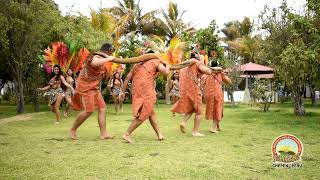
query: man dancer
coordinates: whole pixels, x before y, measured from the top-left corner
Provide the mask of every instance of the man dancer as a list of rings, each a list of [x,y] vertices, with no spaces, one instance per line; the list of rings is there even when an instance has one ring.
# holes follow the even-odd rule
[[[154,130],[159,140],[165,139],[160,131],[159,127],[153,107],[156,102],[156,98],[155,85],[154,81],[158,73],[159,72],[165,74],[169,74],[169,70],[168,65],[166,66],[164,61],[157,59],[151,59],[151,60],[134,65],[133,67],[125,79],[122,91],[122,95],[126,90],[129,80],[132,80],[132,103],[133,119],[127,130],[122,137],[127,143],[131,143],[134,141],[130,137],[133,131],[137,128],[147,119],[148,119]]]
[[[106,43],[101,46],[100,52],[94,53],[87,59],[81,72],[77,80],[77,84],[76,91],[73,98],[73,106],[75,110],[79,110],[83,109],[83,111],[79,113],[70,130],[69,131],[70,136],[73,140],[77,139],[76,132],[79,127],[84,121],[88,119],[95,109],[98,109],[98,120],[100,131],[100,139],[111,139],[115,137],[108,133],[106,127],[106,105],[100,91],[100,83],[104,76],[104,64],[113,60],[116,57],[110,56],[113,52],[113,45]]]
[[[224,97],[222,89],[222,84],[223,82],[231,85],[231,81],[229,77],[227,76],[222,72],[213,72],[212,74],[205,77],[205,84],[204,93],[206,101],[206,119],[209,120],[213,121],[211,129],[210,127],[210,132],[214,133],[218,133],[219,130],[220,132],[220,126],[219,124],[223,116],[223,109]],[[211,61],[210,64],[211,68],[219,66],[218,65],[217,61]]]
[[[180,129],[182,133],[186,133],[186,127],[187,121],[194,112],[195,114],[194,127],[192,131],[192,136],[205,136],[199,132],[200,121],[202,117],[202,100],[201,93],[199,85],[199,79],[202,74],[211,74],[211,70],[205,66],[202,62],[196,59],[196,54],[192,52],[191,56],[191,60],[195,61],[197,62],[188,67],[180,70],[180,98],[172,107],[171,111],[175,113],[182,113],[185,115],[184,118],[180,124]]]

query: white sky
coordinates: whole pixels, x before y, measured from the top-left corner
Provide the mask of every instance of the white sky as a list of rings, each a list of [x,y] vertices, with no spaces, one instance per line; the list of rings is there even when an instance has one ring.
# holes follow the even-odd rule
[[[230,21],[237,20],[241,21],[247,15],[251,20],[255,20],[263,9],[265,5],[272,7],[277,7],[281,4],[282,0],[172,0],[173,2],[178,3],[178,9],[188,11],[183,15],[184,22],[189,23],[198,28],[207,27],[212,19],[216,20],[218,27],[222,28],[224,23]],[[96,9],[108,7],[112,7],[118,4],[113,0],[55,0],[64,16],[67,13],[75,14],[78,11],[85,15],[89,16],[90,8]],[[169,0],[140,0],[140,5],[144,11],[148,11],[161,8],[167,8]],[[304,7],[306,0],[287,0],[290,7],[297,11],[301,11]]]

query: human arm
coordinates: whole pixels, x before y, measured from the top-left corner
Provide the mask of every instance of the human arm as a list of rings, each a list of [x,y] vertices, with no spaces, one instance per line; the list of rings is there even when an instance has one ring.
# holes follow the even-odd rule
[[[204,64],[197,62],[196,64],[200,72],[204,74],[210,75],[211,73],[211,69],[205,66]]]
[[[110,56],[103,58],[102,58],[99,56],[93,56],[93,58],[90,64],[95,67],[101,66],[108,62],[110,62],[114,59],[116,58],[114,56]]]
[[[222,78],[223,82],[227,84],[231,84],[232,83],[231,79],[227,76],[226,76],[224,72],[222,72]]]
[[[38,91],[45,91],[50,89],[50,85],[47,86],[42,88],[37,88]]]
[[[62,76],[60,76],[61,81],[66,87],[70,88],[72,93],[74,93],[75,90],[74,89],[68,82],[66,82],[65,78]]]
[[[122,86],[122,91],[121,93],[123,96],[128,86],[129,81],[131,80],[133,75],[133,71],[135,67],[135,65],[128,74],[125,79]]]

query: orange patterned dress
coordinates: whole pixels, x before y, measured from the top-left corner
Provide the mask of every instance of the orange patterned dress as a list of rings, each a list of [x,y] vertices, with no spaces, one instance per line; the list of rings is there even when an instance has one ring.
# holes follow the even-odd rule
[[[180,71],[179,81],[180,85],[180,99],[175,103],[171,109],[172,112],[179,113],[187,114],[196,113],[197,115],[201,115],[202,113],[202,100],[201,93],[199,85],[199,79],[202,74],[199,70],[196,64],[194,64],[190,66],[182,69]]]
[[[91,62],[93,58],[93,56],[97,56],[101,58],[104,58],[101,56],[96,54],[92,54],[94,55],[90,56],[84,65],[83,69],[81,70],[78,79],[77,77],[77,81],[75,93],[73,97],[73,107],[75,110],[79,110],[83,109],[87,112],[92,112],[97,108],[101,109],[106,107],[106,105],[100,91],[100,83],[102,79],[104,76],[104,70],[103,66],[101,66],[95,67],[91,65]]]
[[[154,59],[141,63],[137,64],[133,67],[132,72],[132,106],[133,116],[142,121],[146,120],[149,117],[154,114],[154,110],[153,109],[154,105],[156,102],[156,96],[155,85],[154,81],[158,73],[158,69],[157,69],[160,63],[160,59]]]
[[[205,77],[205,85],[204,92],[206,103],[206,119],[209,120],[216,120],[220,121],[222,119],[223,115],[223,111],[224,97],[222,89],[222,83],[225,79],[225,75],[222,73],[214,74],[214,73]]]

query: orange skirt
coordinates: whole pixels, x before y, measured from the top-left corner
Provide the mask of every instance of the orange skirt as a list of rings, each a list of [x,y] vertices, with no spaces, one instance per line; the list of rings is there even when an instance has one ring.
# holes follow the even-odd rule
[[[223,108],[224,100],[220,98],[216,97],[212,96],[214,97],[207,98],[206,101],[206,119],[209,120],[216,120],[220,121],[222,119],[223,115]]]
[[[183,96],[175,103],[171,109],[172,112],[179,113],[187,114],[196,113],[197,115],[201,115],[202,113],[202,98],[200,94],[197,95],[197,96],[193,98],[187,97],[183,97]]]
[[[99,90],[89,90],[88,92],[82,93],[76,92],[73,97],[73,108],[78,111],[83,109],[84,111],[88,112],[92,112],[96,109],[102,109],[106,107],[106,105],[102,96]]]

